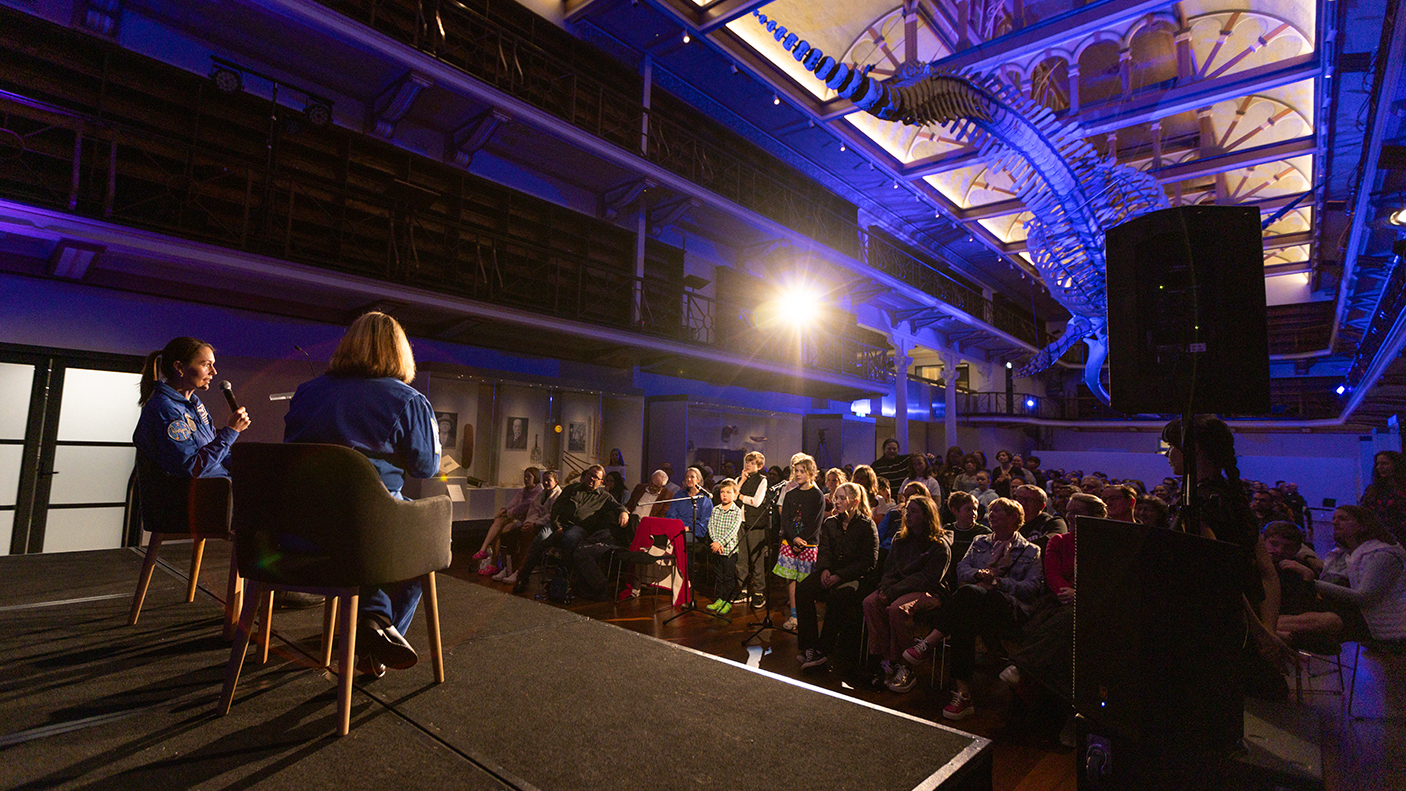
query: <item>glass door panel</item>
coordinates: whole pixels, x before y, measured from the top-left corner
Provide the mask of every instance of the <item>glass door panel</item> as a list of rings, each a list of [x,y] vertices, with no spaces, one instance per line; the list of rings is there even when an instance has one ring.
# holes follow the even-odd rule
[[[130,474],[135,464],[135,447],[107,446],[67,445],[60,444],[56,449],[54,466],[56,475],[51,483],[49,506],[99,503],[120,504],[125,501]]]
[[[0,363],[0,555],[9,554],[20,480],[20,474],[29,414],[35,367],[29,364]]]
[[[34,373],[34,365],[7,363],[0,363],[0,441],[10,440],[22,442],[25,438]]]
[[[140,413],[137,399],[140,374],[72,367],[65,369],[43,545],[44,553],[121,547],[123,540],[126,491],[135,460],[135,450],[130,439]]]
[[[124,506],[119,505],[111,507],[49,508],[47,515],[43,552],[48,553],[113,548],[122,546]]]
[[[129,445],[141,411],[138,402],[140,375],[113,371],[67,368],[64,374],[64,382],[57,437],[58,441],[111,442]]]

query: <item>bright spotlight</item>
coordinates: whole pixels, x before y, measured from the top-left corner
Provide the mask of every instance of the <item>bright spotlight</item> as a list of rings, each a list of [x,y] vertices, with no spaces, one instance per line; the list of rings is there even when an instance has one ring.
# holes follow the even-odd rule
[[[780,100],[779,95],[775,94],[774,93],[773,99],[773,103],[774,105],[778,105],[780,104]]]
[[[1406,226],[1406,209],[1400,209],[1389,215],[1388,220],[1389,223],[1396,226]]]
[[[1012,369],[1013,365],[1011,361],[1007,361],[1006,363],[1005,361],[1005,368],[1008,370]]]
[[[1343,396],[1346,390],[1346,386],[1341,384],[1335,389],[1335,393],[1339,396]]]
[[[1036,400],[1032,397],[1027,397],[1025,401],[1025,406],[1027,410],[1034,410],[1037,404]]]
[[[789,321],[808,321],[814,318],[821,307],[822,297],[818,290],[803,284],[796,284],[785,289],[778,298],[777,308],[779,316],[783,317]]]
[[[682,38],[683,43],[686,44],[690,43],[691,38],[689,33],[685,32]]]

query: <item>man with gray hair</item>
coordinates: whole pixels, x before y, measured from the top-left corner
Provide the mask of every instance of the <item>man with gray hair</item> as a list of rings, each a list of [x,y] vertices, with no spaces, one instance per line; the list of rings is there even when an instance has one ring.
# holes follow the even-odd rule
[[[663,469],[654,471],[648,482],[637,485],[625,504],[627,510],[640,517],[664,517],[668,509],[668,502],[674,490],[669,484],[668,475]]]

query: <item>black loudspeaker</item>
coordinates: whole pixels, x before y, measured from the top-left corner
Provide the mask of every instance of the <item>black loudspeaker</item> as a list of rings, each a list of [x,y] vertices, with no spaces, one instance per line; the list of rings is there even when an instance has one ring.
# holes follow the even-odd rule
[[[1202,758],[1214,764],[1242,743],[1244,696],[1242,645],[1247,632],[1242,602],[1243,563],[1238,546],[1176,531],[1079,516],[1076,561],[1078,592],[1075,614],[1074,675],[1075,709],[1090,722],[1089,731],[1121,745],[1143,765],[1166,769]],[[1125,755],[1124,770],[1133,768]]]
[[[1106,231],[1108,326],[1111,406],[1126,414],[1154,413],[1161,414],[1207,413],[1262,414],[1270,411],[1268,350],[1263,252],[1259,209],[1251,207],[1221,206],[1185,206],[1148,213]]]

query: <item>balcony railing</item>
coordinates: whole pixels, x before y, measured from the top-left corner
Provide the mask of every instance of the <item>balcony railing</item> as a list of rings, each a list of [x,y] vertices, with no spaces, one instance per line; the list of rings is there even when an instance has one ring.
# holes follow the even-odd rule
[[[635,154],[641,149],[642,79],[553,26],[510,4],[489,8],[480,1],[427,3],[422,0],[320,0],[323,4],[460,69],[479,80]],[[1038,348],[1048,342],[1048,335],[1027,317],[999,306],[988,312],[989,299],[888,243],[859,229],[854,206],[783,165],[730,131],[718,129],[711,135],[699,131],[713,124],[672,102],[657,101],[650,111],[645,159],[731,201],[888,274],[978,318]],[[507,14],[527,14],[531,21],[515,26],[505,21]],[[591,62],[573,62],[556,54],[567,50]],[[431,6],[438,7],[443,28],[425,21],[434,15]],[[620,79],[610,81],[593,75],[613,73]]]
[[[605,223],[481,182],[436,162],[414,162],[420,184],[401,181],[386,172],[413,156],[339,129],[307,130],[297,147],[287,140],[273,163],[249,141],[262,135],[268,105],[250,96],[223,97],[187,108],[187,133],[163,131],[160,104],[137,104],[141,97],[123,96],[127,117],[110,110],[102,116],[10,91],[0,93],[0,198],[132,227],[498,305],[789,365],[803,360],[749,321],[750,306],[727,303],[687,291],[680,285],[633,275],[628,258],[608,243],[594,242],[600,252],[591,254],[592,233],[608,241],[621,232]],[[880,364],[888,350],[848,338],[814,337],[800,351],[806,367],[886,385],[890,375]],[[160,66],[149,77],[165,86],[154,94],[200,93],[201,78]],[[404,196],[405,184],[430,196],[418,202]],[[458,192],[424,190],[426,183]],[[118,52],[113,63],[135,56]]]

